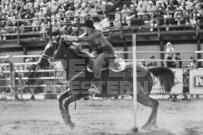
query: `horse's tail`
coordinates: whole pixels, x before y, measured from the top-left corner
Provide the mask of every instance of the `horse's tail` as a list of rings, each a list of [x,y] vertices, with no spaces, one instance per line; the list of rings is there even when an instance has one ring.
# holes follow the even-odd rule
[[[159,78],[159,79],[161,86],[164,86],[165,91],[170,92],[172,87],[174,86],[175,82],[174,83],[175,77],[173,71],[168,68],[162,67],[155,67],[157,68],[152,68],[148,70],[156,77]]]

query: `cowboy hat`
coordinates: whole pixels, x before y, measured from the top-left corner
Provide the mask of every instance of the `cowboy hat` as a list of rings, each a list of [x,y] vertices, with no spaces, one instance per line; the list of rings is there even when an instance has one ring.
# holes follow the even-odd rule
[[[86,20],[85,23],[84,23],[79,26],[84,26],[90,28],[96,28],[94,26],[94,22],[91,20]]]

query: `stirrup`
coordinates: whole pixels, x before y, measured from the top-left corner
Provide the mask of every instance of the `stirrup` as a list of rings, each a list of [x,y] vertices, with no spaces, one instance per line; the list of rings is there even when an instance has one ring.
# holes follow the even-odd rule
[[[109,68],[111,70],[115,72],[119,72],[124,71],[126,67],[126,63],[125,63],[124,59],[117,57],[116,58],[114,61],[115,62],[110,63]]]

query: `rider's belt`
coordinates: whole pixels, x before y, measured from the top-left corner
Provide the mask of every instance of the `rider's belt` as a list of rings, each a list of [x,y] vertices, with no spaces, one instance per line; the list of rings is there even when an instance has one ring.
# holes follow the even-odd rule
[[[107,45],[103,47],[102,47],[99,49],[97,49],[97,54],[100,54],[105,52],[110,54],[114,54],[114,51],[112,46],[111,45]]]

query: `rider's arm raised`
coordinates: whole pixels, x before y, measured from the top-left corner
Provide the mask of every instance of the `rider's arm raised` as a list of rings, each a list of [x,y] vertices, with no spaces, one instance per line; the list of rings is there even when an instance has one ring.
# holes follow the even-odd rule
[[[76,37],[68,35],[61,35],[62,38],[68,41],[78,41],[79,42],[90,41],[102,34],[102,31],[98,30],[94,32],[87,36],[82,36]]]
[[[67,35],[61,35],[61,38],[65,39],[63,40],[72,41],[77,41],[78,39],[78,38],[73,36]]]
[[[97,37],[101,34],[103,33],[99,30],[96,30],[96,31],[85,37],[78,37],[78,41],[81,42],[86,41],[90,41]]]

